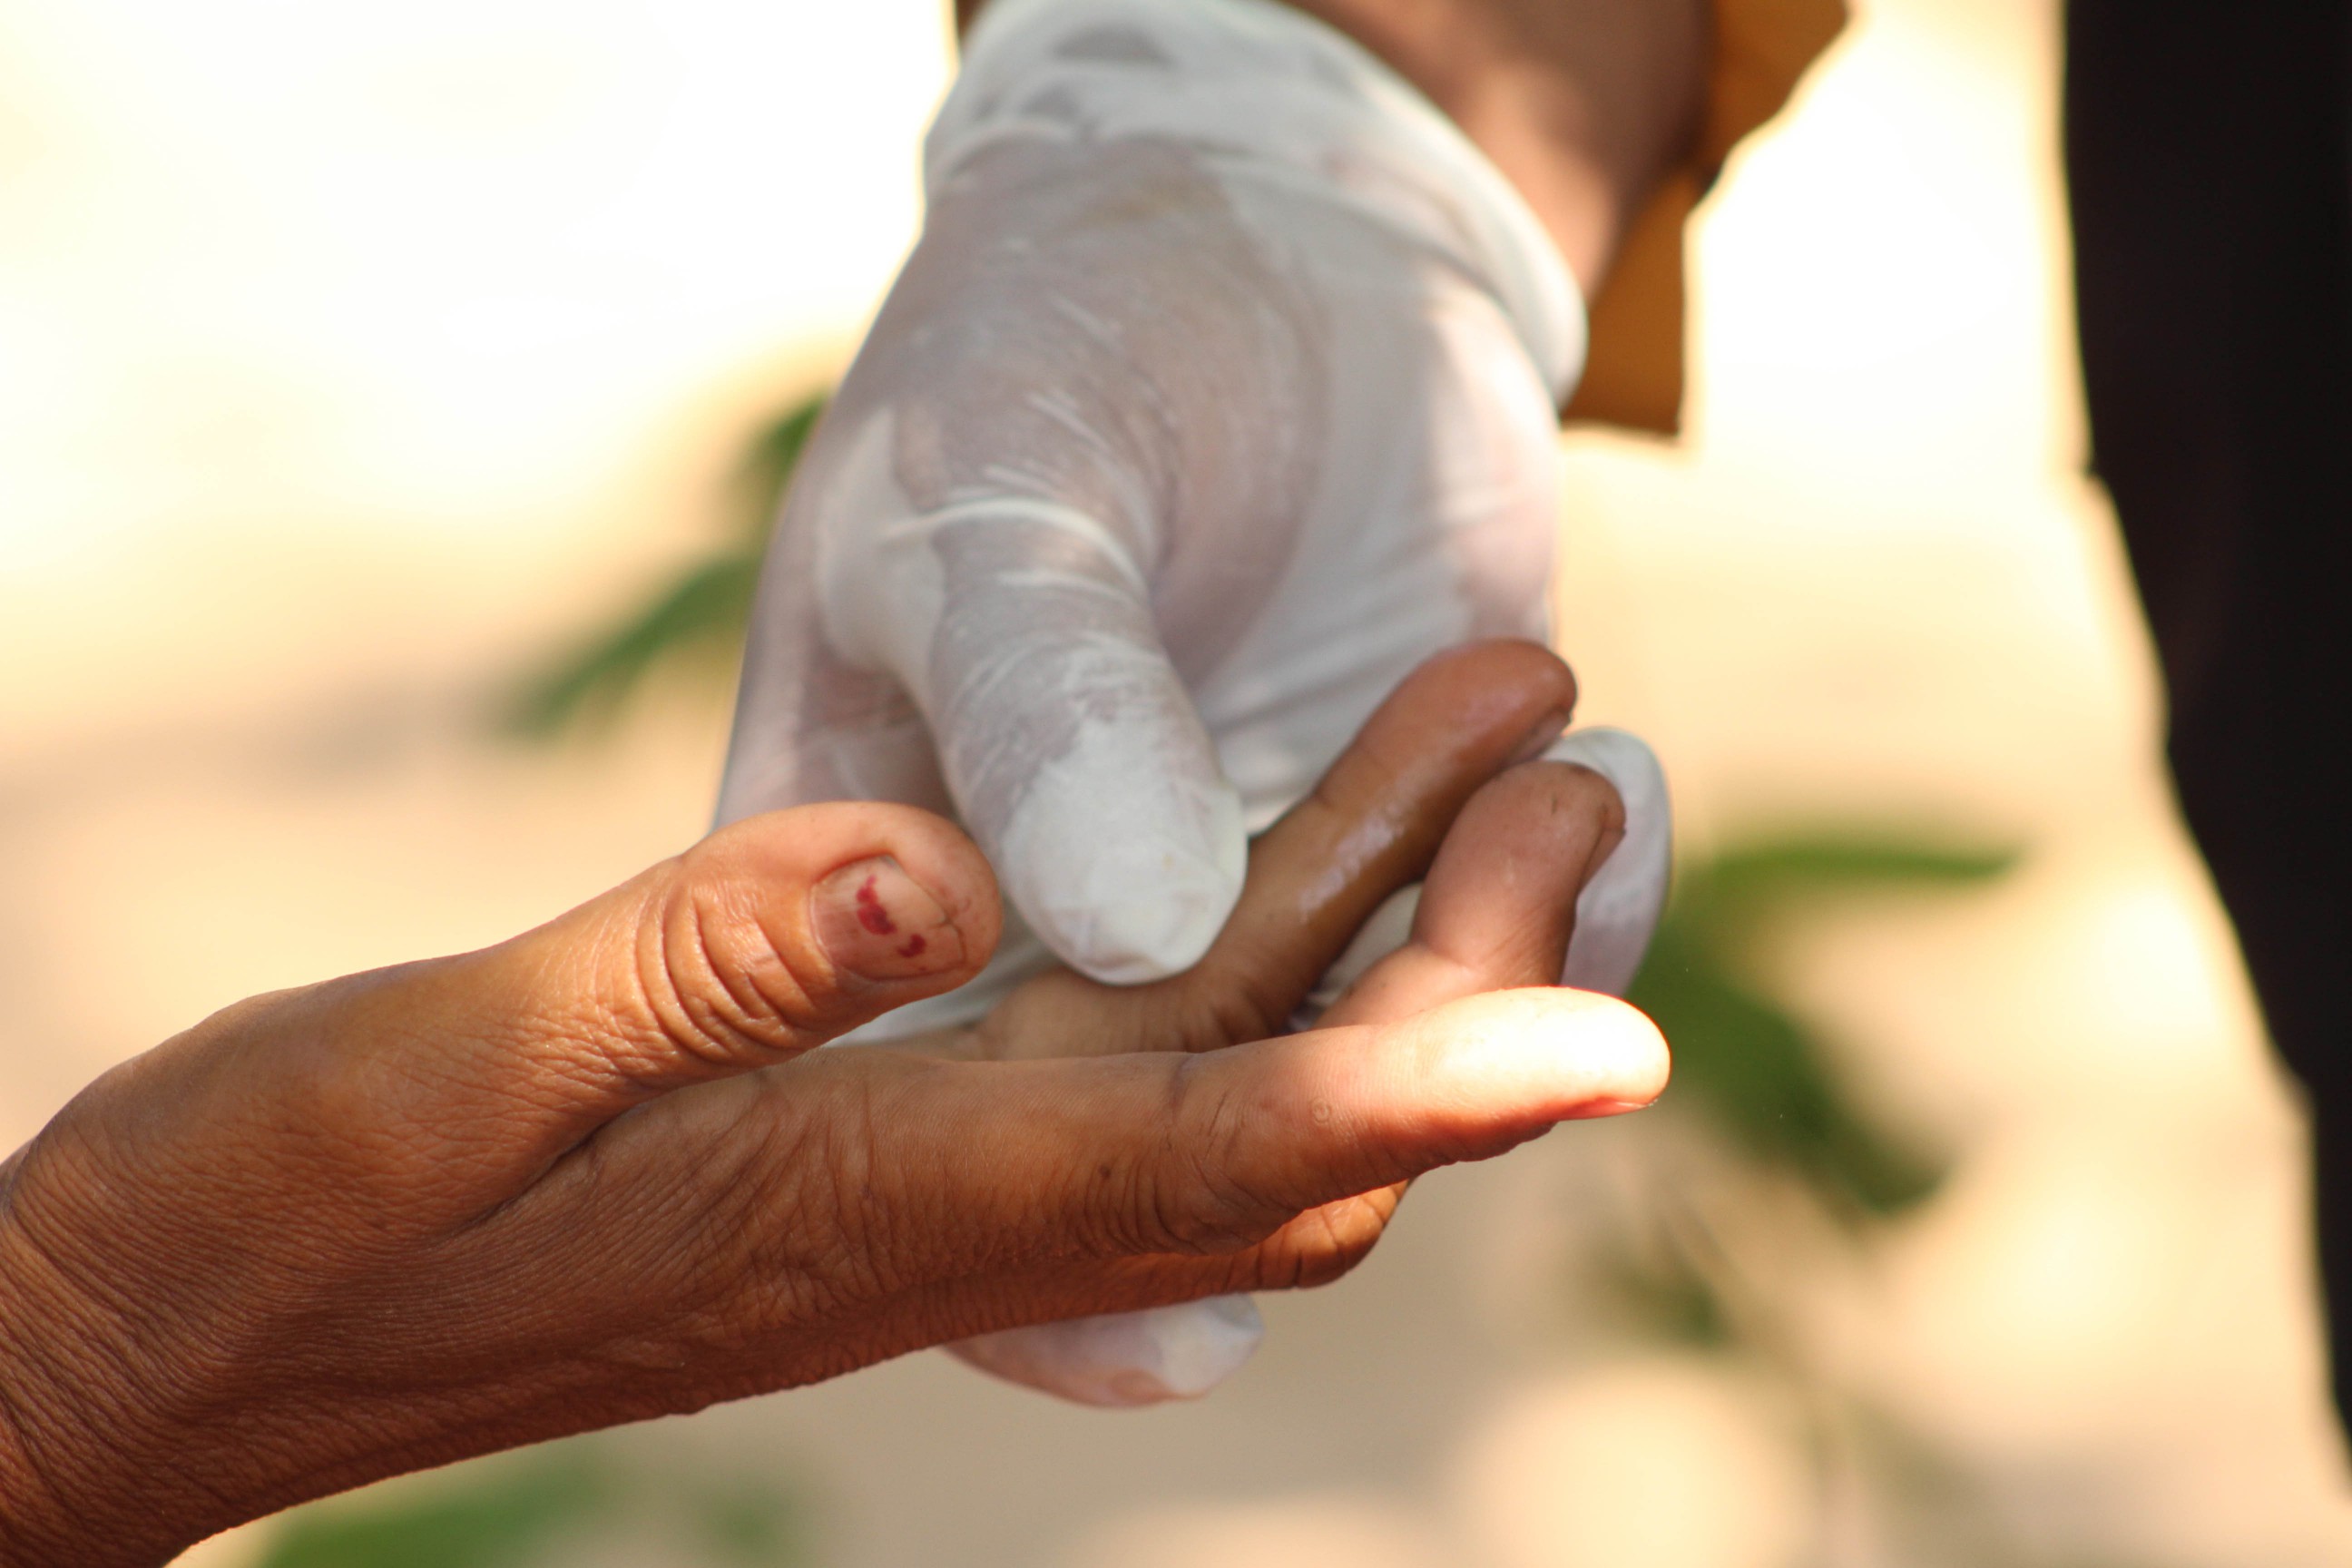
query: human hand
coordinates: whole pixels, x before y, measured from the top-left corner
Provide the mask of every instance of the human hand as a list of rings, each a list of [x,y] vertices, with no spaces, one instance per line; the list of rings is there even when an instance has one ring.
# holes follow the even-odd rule
[[[1168,982],[1114,988],[1059,968],[1024,984],[976,1025],[900,1040],[900,1046],[982,1060],[1144,1050],[1210,1050],[1290,1027],[1387,1023],[1479,992],[1554,984],[1577,950],[1591,968],[1622,960],[1607,943],[1628,933],[1600,872],[1625,853],[1627,813],[1611,779],[1585,765],[1553,761],[1549,743],[1575,687],[1564,664],[1531,643],[1476,644],[1426,661],[1376,713],[1313,793],[1252,845],[1250,875],[1235,911],[1200,964]],[[992,1373],[1085,1404],[1132,1406],[1202,1394],[1241,1366],[1263,1336],[1263,1323],[1247,1295],[1226,1295],[1143,1310],[1056,1321],[994,1332],[948,1348]],[[1402,1184],[1359,1199],[1335,1243],[1350,1260],[1370,1247],[1402,1194]]]
[[[1402,1182],[1439,1164],[1495,1154],[1562,1120],[1643,1104],[1664,1085],[1664,1049],[1641,1016],[1604,998],[1540,988],[1447,999],[1556,965],[1570,889],[1605,836],[1557,826],[1591,785],[1542,765],[1506,773],[1444,826],[1465,795],[1556,726],[1557,663],[1535,649],[1456,655],[1480,679],[1411,688],[1329,787],[1265,841],[1234,935],[1202,978],[1126,994],[1045,981],[973,1034],[908,1048],[808,1048],[972,973],[996,940],[998,911],[986,862],[949,824],[901,805],[828,804],[743,822],[552,923],[493,948],[251,999],[100,1079],[0,1171],[0,1559],[71,1564],[154,1563],[206,1533],[311,1496],[497,1448],[821,1379],[921,1346],[1032,1323],[1331,1278],[1370,1246]],[[1385,889],[1417,874],[1443,838],[1411,948],[1366,976],[1324,1029],[1207,1049],[1273,1027]]]
[[[1240,893],[1247,839],[1299,798],[1376,705],[1426,655],[1477,637],[1543,637],[1555,516],[1555,408],[1579,362],[1583,321],[1561,258],[1511,187],[1428,104],[1340,35],[1283,7],[1230,0],[998,0],[982,18],[928,146],[928,226],[798,469],[760,591],[719,818],[829,798],[896,799],[958,816],[988,854],[1017,913],[990,982],[956,998],[964,1021],[1045,960],[1024,928],[1087,975],[1129,984],[1179,973],[1205,952]]]

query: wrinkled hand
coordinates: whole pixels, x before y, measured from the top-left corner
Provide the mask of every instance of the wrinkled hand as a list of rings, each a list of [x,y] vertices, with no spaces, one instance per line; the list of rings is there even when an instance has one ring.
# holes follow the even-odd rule
[[[1220,0],[997,0],[982,16],[927,149],[927,227],[804,458],[779,524],[755,616],[719,819],[821,799],[897,799],[958,816],[990,857],[1017,916],[992,984],[961,997],[966,1019],[1044,959],[1021,927],[1094,978],[1129,984],[1177,973],[1205,952],[1240,893],[1247,840],[1301,796],[1384,696],[1425,656],[1473,637],[1543,637],[1556,515],[1556,407],[1581,352],[1581,318],[1561,260],[1521,201],[1446,121],[1339,34],[1281,6]]]
[[[1066,978],[1031,986],[975,1032],[898,1048],[809,1048],[974,973],[998,935],[997,899],[985,860],[946,822],[895,805],[818,805],[743,822],[549,925],[493,948],[248,1000],[101,1078],[0,1170],[0,1560],[68,1563],[150,1563],[227,1524],[369,1479],[513,1445],[824,1378],[922,1346],[1020,1325],[1332,1278],[1370,1246],[1402,1182],[1442,1163],[1491,1156],[1562,1120],[1643,1104],[1664,1085],[1664,1049],[1641,1016],[1607,999],[1552,989],[1475,994],[1556,970],[1569,895],[1611,829],[1608,805],[1575,770],[1524,766],[1465,795],[1557,728],[1559,668],[1537,649],[1460,654],[1407,689],[1320,793],[1265,840],[1234,931],[1198,978],[1117,994]],[[1360,917],[1436,854],[1412,944],[1362,978],[1326,1028],[1268,1038]]]

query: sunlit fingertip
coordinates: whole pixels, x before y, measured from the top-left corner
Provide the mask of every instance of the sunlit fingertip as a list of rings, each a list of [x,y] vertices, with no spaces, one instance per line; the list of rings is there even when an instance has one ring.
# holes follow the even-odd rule
[[[1600,1097],[1575,1104],[1561,1115],[1563,1121],[1596,1120],[1615,1117],[1645,1110],[1654,1103],[1654,1099],[1637,1100],[1611,1097]]]

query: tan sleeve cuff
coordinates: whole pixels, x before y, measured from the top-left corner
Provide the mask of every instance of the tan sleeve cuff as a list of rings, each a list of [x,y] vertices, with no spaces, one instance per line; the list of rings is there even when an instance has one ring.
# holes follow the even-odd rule
[[[1664,179],[1630,225],[1618,257],[1591,304],[1586,370],[1562,416],[1671,435],[1680,431],[1685,379],[1686,284],[1684,251],[1687,221],[1737,144],[1780,112],[1802,76],[1843,29],[1847,16],[1844,0],[1715,0],[1713,54],[1702,127],[1689,161]]]

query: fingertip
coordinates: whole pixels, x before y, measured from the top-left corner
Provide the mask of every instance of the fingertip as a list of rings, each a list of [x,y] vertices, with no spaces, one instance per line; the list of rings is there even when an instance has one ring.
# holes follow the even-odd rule
[[[1612,1114],[1648,1107],[1665,1090],[1672,1075],[1671,1049],[1655,1022],[1639,1008],[1612,994],[1558,986],[1548,991],[1559,1013],[1559,1029],[1593,1076],[1595,1091],[1579,1104],[1575,1116]],[[1586,1109],[1606,1104],[1612,1108],[1603,1110]]]
[[[1627,1108],[1649,1104],[1665,1089],[1671,1071],[1671,1054],[1656,1025],[1635,1006],[1600,993],[1545,986],[1484,993],[1433,1009],[1413,1021],[1414,1031],[1444,1059],[1443,1074],[1471,1097],[1537,1121],[1555,1121],[1593,1113],[1581,1109],[1605,1100]]]
[[[828,874],[810,890],[810,923],[821,950],[843,973],[870,982],[884,983],[969,969],[963,935],[939,899],[892,856],[881,855],[853,861]]]
[[[1538,640],[1515,637],[1487,638],[1462,644],[1433,656],[1416,668],[1415,676],[1444,679],[1463,679],[1474,686],[1489,689],[1505,684],[1540,698],[1549,704],[1572,709],[1578,697],[1578,684],[1572,669],[1556,651]]]
[[[671,1090],[774,1063],[821,1045],[887,1011],[958,985],[986,963],[1000,934],[1001,914],[988,863],[950,823],[912,807],[836,802],[749,817],[530,932],[435,967],[436,980],[404,1003],[406,1034],[442,1040],[463,1065],[447,1075],[452,1082],[528,1091],[563,1137]],[[849,963],[831,948],[844,918],[819,906],[828,897],[843,904],[862,942],[887,922],[884,963],[868,942]]]
[[[1164,1148],[1184,1163],[1179,1178],[1197,1177],[1213,1157],[1227,1173],[1201,1201],[1221,1225],[1205,1229],[1229,1245],[1258,1239],[1269,1220],[1413,1177],[1444,1165],[1494,1157],[1568,1121],[1620,1113],[1651,1103],[1664,1088],[1670,1068],[1664,1040],[1646,1016],[1612,997],[1552,987],[1481,993],[1390,1024],[1318,1028],[1186,1059],[1197,1065]],[[1234,1104],[1251,1108],[1238,1131],[1228,1118]]]
[[[1558,980],[1579,924],[1580,889],[1622,837],[1625,814],[1608,780],[1583,767],[1538,760],[1516,765],[1484,784],[1455,818],[1433,864],[1413,927],[1413,941],[1460,963],[1464,975],[1488,988],[1542,985]]]
[[[775,952],[794,974],[842,994],[827,1005],[867,1006],[866,989],[880,984],[900,994],[887,1005],[959,984],[984,965],[1001,936],[1002,910],[993,873],[978,847],[950,822],[916,807],[879,803],[845,802],[803,806],[747,818],[711,836],[681,860],[681,889],[685,900],[715,911],[719,925],[740,914],[735,933],[718,928],[702,932],[722,971],[751,973]]]
[[[1077,885],[1033,888],[1034,918],[1041,935],[1072,966],[1095,980],[1112,984],[1138,984],[1166,978],[1192,968],[1208,952],[1240,896],[1242,879],[1239,871],[1187,846],[1147,840],[1111,847],[1093,862],[1088,873]]]
[[[1241,896],[1247,868],[1247,843],[1237,795],[1223,781],[1116,769],[1082,774],[1048,770],[1019,805],[1004,835],[1003,874],[1008,892],[1033,929],[1059,957],[1090,978],[1111,984],[1139,984],[1177,974],[1198,963],[1223,928]]]
[[[1622,996],[1638,975],[1666,900],[1673,864],[1673,826],[1669,794],[1662,765],[1647,744],[1630,732],[1592,728],[1566,734],[1545,752],[1548,761],[1589,769],[1608,782],[1621,805],[1619,840],[1590,877],[1576,902],[1574,936],[1558,976],[1562,984]]]

